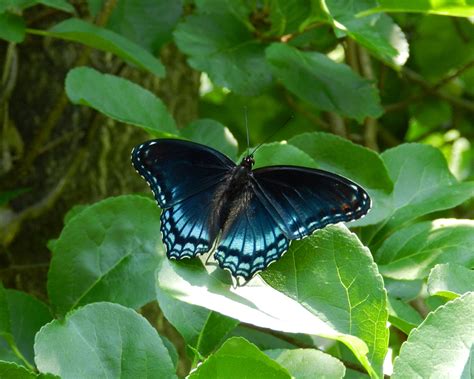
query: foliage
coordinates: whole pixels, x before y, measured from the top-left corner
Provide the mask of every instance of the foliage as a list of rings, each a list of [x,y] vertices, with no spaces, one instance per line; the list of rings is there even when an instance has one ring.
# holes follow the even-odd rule
[[[138,1],[88,1],[89,11],[98,20],[110,11],[108,24],[77,18],[78,11],[66,0],[0,0],[0,37],[12,47],[31,35],[68,40],[115,55],[127,63],[158,77],[167,75],[156,53],[168,43],[175,43],[193,69],[201,72],[200,118],[187,125],[178,125],[160,98],[134,82],[87,67],[73,68],[65,78],[65,92],[72,103],[89,107],[116,121],[137,126],[153,137],[183,138],[212,146],[236,160],[246,149],[243,105],[248,107],[251,145],[266,142],[256,153],[257,166],[292,164],[326,169],[353,179],[367,190],[374,202],[369,216],[350,224],[330,226],[301,241],[295,241],[285,256],[245,287],[234,288],[227,273],[202,264],[199,259],[177,263],[166,260],[159,232],[160,211],[150,197],[134,194],[112,197],[92,205],[73,207],[58,238],[49,242],[52,255],[47,284],[49,305],[28,294],[0,287],[0,378],[61,377],[176,377],[175,349],[137,312],[148,303],[157,301],[164,316],[187,344],[181,360],[192,360],[191,378],[230,377],[316,377],[339,378],[347,376],[380,378],[391,372],[388,350],[394,356],[393,377],[469,377],[474,339],[472,323],[474,223],[471,219],[474,193],[472,148],[474,103],[474,27],[471,20],[474,4],[470,1],[323,0],[319,1],[244,0]],[[33,5],[57,10],[65,19],[47,30],[28,28],[23,14]],[[29,189],[18,189],[0,194],[1,206]],[[282,131],[276,128],[293,112],[296,119]]]

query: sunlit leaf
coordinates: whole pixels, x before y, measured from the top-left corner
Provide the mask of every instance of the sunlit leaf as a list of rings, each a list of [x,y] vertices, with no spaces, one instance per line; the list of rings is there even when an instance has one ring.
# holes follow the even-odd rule
[[[428,278],[428,292],[432,295],[436,295],[445,297],[449,299],[453,299],[468,292],[474,292],[474,271],[466,267],[451,263],[444,264],[437,264],[431,271]]]

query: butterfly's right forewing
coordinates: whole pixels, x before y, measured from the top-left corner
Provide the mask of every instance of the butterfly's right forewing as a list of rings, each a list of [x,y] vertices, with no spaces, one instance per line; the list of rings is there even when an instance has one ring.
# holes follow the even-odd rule
[[[203,145],[176,139],[158,139],[145,142],[132,150],[132,161],[136,170],[149,184],[161,208],[166,209],[191,196],[208,189],[225,180],[226,175],[236,166],[231,160],[219,152]]]

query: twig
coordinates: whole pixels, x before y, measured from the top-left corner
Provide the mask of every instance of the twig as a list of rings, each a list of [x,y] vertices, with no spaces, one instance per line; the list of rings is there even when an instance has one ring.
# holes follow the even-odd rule
[[[375,118],[371,117],[367,117],[364,124],[365,128],[364,133],[364,137],[365,145],[375,151],[379,151],[377,140],[377,122]],[[364,47],[358,45],[358,52],[359,60],[361,71],[364,76],[371,81],[375,81],[375,76],[372,67],[372,63],[369,55]]]
[[[471,112],[474,112],[474,102],[451,95],[441,89],[446,84],[474,66],[474,61],[470,61],[452,74],[442,79],[433,85],[428,82],[419,74],[408,68],[403,68],[402,73],[407,79],[417,84],[422,88],[423,92],[418,94],[413,95],[403,101],[385,106],[385,112],[390,112],[399,110],[406,107],[423,98],[428,94],[430,94],[441,98],[460,108],[465,109]]]

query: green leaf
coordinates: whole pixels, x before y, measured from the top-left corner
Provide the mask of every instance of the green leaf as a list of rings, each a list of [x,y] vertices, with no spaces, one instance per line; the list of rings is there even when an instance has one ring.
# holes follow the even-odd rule
[[[102,8],[103,6],[104,0],[87,0],[87,2],[90,14],[94,17],[96,17]]]
[[[399,356],[395,359],[392,379],[419,377],[424,378],[432,377],[443,378],[458,378],[467,379],[471,377],[472,371],[474,335],[474,328],[472,328],[472,317],[474,306],[474,293],[469,293],[461,297],[449,302],[428,315],[424,322],[410,334],[407,340],[402,346]]]
[[[266,55],[275,76],[282,81],[283,85],[289,90],[318,109],[335,112],[348,117],[354,118],[360,122],[366,117],[378,117],[383,111],[380,105],[380,101],[377,89],[367,80],[354,73],[348,66],[334,62],[325,55],[317,52],[302,52],[285,44],[275,43],[266,49]]]
[[[189,377],[191,379],[201,378],[206,379],[218,376],[224,378],[252,378],[256,379],[277,378],[286,378],[290,379],[291,377],[287,370],[271,359],[269,358],[254,345],[242,338],[234,337],[226,341],[219,350],[218,350],[201,364]]]
[[[403,332],[408,335],[412,329],[418,327],[423,320],[419,313],[408,304],[400,300],[388,296],[389,304],[389,322]]]
[[[197,261],[182,263],[163,261],[161,270],[157,271],[157,284],[162,291],[182,301],[205,307],[246,323],[283,332],[312,334],[344,342],[372,375],[376,375],[369,361],[374,365],[376,372],[380,369],[388,344],[386,297],[381,278],[369,253],[352,234],[342,226],[330,226],[301,241],[295,241],[282,259],[261,275],[277,290],[265,285],[258,276],[246,286],[233,289],[228,281],[224,283],[225,273],[218,268],[209,275]],[[295,282],[298,287],[298,294],[294,290]]]
[[[436,264],[449,262],[471,267],[474,263],[474,256],[471,251],[474,243],[474,220],[444,219],[431,221],[421,222],[398,230],[385,241],[375,255],[381,273],[385,276],[392,278],[406,280],[423,279]]]
[[[422,289],[423,284],[423,280],[398,280],[386,277],[384,279],[384,284],[389,296],[394,297],[392,298],[408,301],[415,299],[420,293]]]
[[[34,363],[34,358],[33,345],[35,336],[42,326],[52,320],[52,316],[47,306],[42,302],[26,293],[14,290],[6,290],[8,304],[8,308],[11,326],[11,330],[15,345],[24,358],[30,363]]]
[[[386,151],[381,155],[388,170],[389,175],[394,183],[392,214],[385,223],[372,230],[372,234],[379,233],[375,238],[371,237],[372,242],[375,246],[394,229],[398,229],[400,225],[424,215],[454,207],[466,201],[474,196],[474,182],[459,183],[451,173],[448,168],[446,160],[439,150],[427,145],[411,143],[400,145]]]
[[[37,4],[42,4],[49,7],[61,10],[66,12],[73,13],[74,13],[75,10],[73,6],[65,0],[36,0]]]
[[[0,377],[3,379],[37,379],[37,375],[34,373],[28,370],[24,367],[12,362],[0,361]]]
[[[185,340],[186,344],[198,352],[202,356],[206,356],[216,349],[220,345],[224,338],[238,323],[238,321],[201,307],[179,301],[175,299],[157,286],[156,289],[156,295],[161,310],[168,321],[175,327]]]
[[[373,151],[359,145],[354,144],[346,139],[327,133],[305,133],[291,138],[288,142],[305,152],[315,160],[319,168],[339,174],[356,182],[365,188],[368,192],[372,200],[372,208],[366,217],[360,220],[350,224],[350,226],[357,226],[374,224],[379,222],[386,218],[390,211],[390,195],[393,189],[393,185],[387,171],[385,165],[379,156]],[[363,165],[359,162],[364,162]]]
[[[86,306],[67,315],[64,321],[56,320],[44,326],[36,336],[35,347],[35,361],[39,370],[45,372],[49,372],[64,377],[102,378],[135,377],[146,372],[148,377],[161,378],[176,378],[172,361],[160,337],[154,328],[141,316],[132,310],[117,304],[107,303],[95,303]]]
[[[26,27],[23,18],[17,15],[9,13],[0,13],[0,39],[6,40],[10,42],[19,43],[23,41],[24,39]]]
[[[0,206],[6,205],[7,204],[12,200],[24,193],[28,192],[32,189],[30,188],[20,188],[18,189],[0,192]]]
[[[183,0],[170,1],[164,0],[121,0],[115,6],[109,20],[107,27],[152,52],[156,52],[163,44],[171,39],[171,32],[181,16],[183,5]]]
[[[179,24],[174,34],[175,40],[180,50],[189,56],[188,62],[194,69],[206,72],[214,83],[220,86],[226,87],[237,93],[248,96],[258,94],[269,86],[272,80],[269,65],[265,62],[264,45],[254,39],[251,33],[246,29],[244,25],[231,14],[203,14],[189,16],[184,23]]]
[[[212,147],[218,150],[234,160],[237,158],[237,141],[228,128],[215,120],[209,119],[199,119],[191,123],[185,128],[180,130],[180,135],[192,141]]]
[[[474,271],[465,267],[451,263],[445,264],[437,264],[431,271],[428,278],[428,291],[430,295],[436,295],[445,297],[449,299],[453,299],[468,292],[474,292]]]
[[[2,283],[0,281],[0,335],[8,338],[11,334],[11,327],[10,314],[8,306],[8,302],[6,290],[4,288]]]
[[[312,2],[301,1],[297,0],[272,0],[269,8],[270,14],[269,16],[271,27],[269,34],[280,36],[296,32],[300,29],[300,25],[307,19],[308,15],[312,10]]]
[[[307,153],[292,145],[282,142],[277,142],[273,143],[267,144],[261,146],[254,155],[256,163],[254,168],[276,165],[294,165],[314,168],[318,167],[316,163]]]
[[[412,56],[416,71],[431,81],[440,80],[445,76],[474,59],[474,44],[468,43],[474,39],[474,27],[469,20],[458,19],[453,22],[452,18],[438,16],[422,17],[416,24],[415,32],[418,36],[411,43]],[[443,33],[438,32],[443,29]],[[436,65],[431,63],[436,61]]]
[[[78,42],[94,48],[112,53],[128,62],[133,64],[140,68],[148,71],[157,76],[161,77],[165,75],[165,71],[164,67],[158,59],[142,47],[114,32],[94,25],[79,19],[72,18],[64,21],[54,26],[48,31],[29,31],[47,36]]]
[[[368,358],[376,372],[380,374],[388,343],[388,333],[386,322],[388,318],[386,293],[383,287],[383,281],[368,249],[363,246],[354,234],[350,233],[346,228],[337,225],[323,229],[304,241],[293,242],[292,247],[281,260],[276,262],[271,268],[261,274],[265,281],[281,292],[302,304],[314,314],[331,321],[332,326],[341,333],[359,338],[367,344],[369,351]],[[343,338],[340,338],[353,352],[369,372],[364,352],[359,346],[354,346]],[[318,285],[314,286],[316,277]]]
[[[345,33],[367,49],[380,59],[392,65],[399,66],[403,65],[407,61],[409,54],[408,43],[404,34],[400,27],[388,16],[384,14],[379,14],[362,17],[356,17],[357,14],[377,4],[375,0],[324,0],[329,12],[333,18],[333,25],[339,32]]]
[[[314,349],[275,349],[264,351],[267,355],[289,371],[293,378],[298,379],[323,378],[329,378],[333,379],[338,378],[343,378],[345,374],[345,366],[338,360],[330,355]]]
[[[160,99],[147,90],[125,79],[106,74],[102,74],[92,68],[80,67],[70,71],[66,78],[66,92],[69,98],[73,103],[87,105],[116,120],[141,127],[153,135],[162,135],[177,134],[175,122]]]
[[[162,258],[159,253],[163,248],[157,249],[160,245],[159,210],[151,199],[138,196],[122,196],[104,200],[89,207],[78,214],[67,223],[59,238],[53,246],[53,255],[48,276],[48,291],[51,302],[58,313],[62,314],[78,306],[97,301],[108,300],[123,304],[134,308],[138,308],[155,298],[154,281],[154,272]]]
[[[19,13],[28,8],[36,5],[40,4],[67,12],[72,13],[74,12],[74,7],[65,0],[0,0],[0,13],[4,12],[5,10],[9,10],[15,13]]]
[[[411,12],[433,14],[437,14],[446,16],[469,17],[474,16],[474,1],[470,0],[444,0],[440,1],[420,0],[415,1],[411,0],[379,0],[379,6],[368,11],[367,13],[380,12]]]

